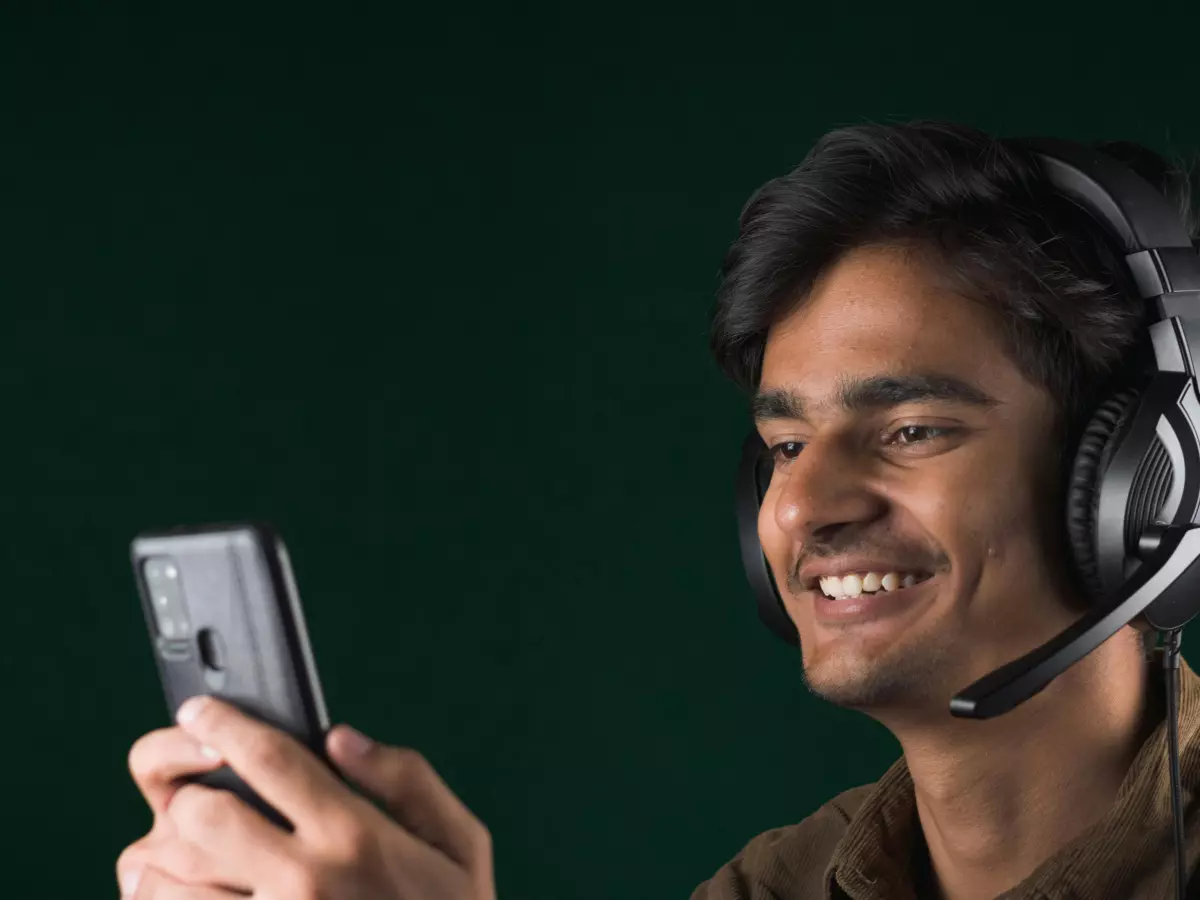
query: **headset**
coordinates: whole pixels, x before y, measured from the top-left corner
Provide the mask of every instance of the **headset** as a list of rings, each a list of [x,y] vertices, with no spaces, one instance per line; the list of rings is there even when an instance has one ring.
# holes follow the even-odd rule
[[[1152,356],[1141,383],[1121,386],[1098,405],[1077,442],[1067,484],[1064,521],[1073,564],[1088,598],[1088,612],[1050,641],[976,681],[952,698],[949,712],[956,717],[986,719],[1005,713],[1044,689],[1055,678],[1137,617],[1163,636],[1168,700],[1168,746],[1171,764],[1178,897],[1183,898],[1187,879],[1178,753],[1179,631],[1200,612],[1200,399],[1196,367],[1200,360],[1200,258],[1186,226],[1164,195],[1128,167],[1092,147],[1058,139],[1030,138],[1005,142],[1032,153],[1052,189],[1092,217],[1120,250],[1137,291],[1145,302]],[[736,477],[735,504],[742,559],[762,622],[783,641],[798,647],[798,634],[786,611],[758,537],[759,512],[774,466],[757,431],[744,440]]]

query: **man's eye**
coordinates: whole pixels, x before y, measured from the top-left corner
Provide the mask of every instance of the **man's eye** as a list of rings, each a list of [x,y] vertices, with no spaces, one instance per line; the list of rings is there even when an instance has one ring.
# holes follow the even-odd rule
[[[776,466],[785,465],[796,459],[804,446],[804,442],[792,441],[784,441],[774,445],[769,448],[769,454]]]
[[[932,426],[916,425],[910,425],[898,429],[890,436],[893,442],[904,445],[918,444],[944,436],[948,433],[949,429]]]

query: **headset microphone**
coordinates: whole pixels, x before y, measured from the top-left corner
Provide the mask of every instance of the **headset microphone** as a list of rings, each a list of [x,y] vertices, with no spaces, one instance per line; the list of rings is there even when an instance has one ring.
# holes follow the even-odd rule
[[[1011,141],[1036,155],[1052,187],[1094,218],[1121,249],[1140,296],[1146,301],[1153,358],[1144,383],[1117,391],[1097,407],[1076,449],[1067,492],[1066,526],[1075,568],[1091,599],[1090,611],[1047,643],[976,681],[951,699],[950,712],[956,717],[986,719],[1008,711],[1043,690],[1051,681],[1138,617],[1163,634],[1178,896],[1183,899],[1187,880],[1178,753],[1179,642],[1181,628],[1200,612],[1200,400],[1195,363],[1200,362],[1200,260],[1186,227],[1164,196],[1130,169],[1093,148],[1053,139]],[[771,475],[771,462],[756,431],[744,441],[736,486],[736,509],[743,562],[763,621],[778,637],[794,645],[799,643],[758,540],[757,518]]]

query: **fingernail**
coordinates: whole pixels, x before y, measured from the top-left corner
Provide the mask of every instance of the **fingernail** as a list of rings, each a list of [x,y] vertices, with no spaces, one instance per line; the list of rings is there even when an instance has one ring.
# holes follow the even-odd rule
[[[374,743],[371,739],[352,727],[348,726],[344,726],[345,737],[343,738],[344,746],[348,754],[355,756],[361,756],[366,754],[372,747]]]
[[[135,869],[125,873],[122,877],[120,886],[123,898],[131,898],[135,894],[143,872],[139,869]]]
[[[208,696],[200,695],[189,698],[177,709],[176,720],[178,724],[184,725],[194,721],[208,700]]]

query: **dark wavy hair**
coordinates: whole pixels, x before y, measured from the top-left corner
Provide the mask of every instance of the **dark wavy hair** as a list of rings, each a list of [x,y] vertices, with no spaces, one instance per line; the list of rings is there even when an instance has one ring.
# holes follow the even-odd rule
[[[916,245],[930,250],[955,289],[995,310],[1009,356],[1028,379],[1045,387],[1060,405],[1063,447],[1071,447],[1099,398],[1132,373],[1149,347],[1142,326],[1144,303],[1137,296],[1117,249],[1091,217],[1053,191],[1031,154],[968,126],[940,121],[917,121],[901,124],[864,124],[834,130],[820,139],[798,168],[761,186],[742,210],[739,233],[725,257],[711,318],[710,349],[723,372],[747,392],[757,389],[768,330],[802,304],[817,278],[849,250],[870,245]],[[1139,172],[1174,203],[1194,237],[1198,224],[1189,169],[1128,141],[1094,145]]]

